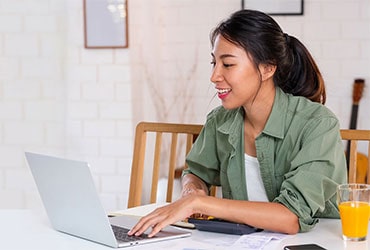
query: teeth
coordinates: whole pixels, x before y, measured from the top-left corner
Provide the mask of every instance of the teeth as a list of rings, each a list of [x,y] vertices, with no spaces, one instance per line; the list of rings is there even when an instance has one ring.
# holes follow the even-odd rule
[[[217,89],[217,92],[221,94],[223,94],[231,91],[231,89]]]

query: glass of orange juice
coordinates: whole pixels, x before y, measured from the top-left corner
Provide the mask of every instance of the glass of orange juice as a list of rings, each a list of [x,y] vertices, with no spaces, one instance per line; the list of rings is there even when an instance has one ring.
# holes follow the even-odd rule
[[[368,231],[368,225],[370,214],[370,185],[364,184],[357,184],[351,183],[349,184],[342,184],[338,186],[337,191],[337,198],[341,221],[343,238],[344,240],[357,241],[361,241],[366,240]]]

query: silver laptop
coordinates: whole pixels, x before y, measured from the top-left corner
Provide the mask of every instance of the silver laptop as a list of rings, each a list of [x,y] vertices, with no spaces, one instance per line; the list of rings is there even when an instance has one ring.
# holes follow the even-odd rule
[[[155,236],[151,238],[146,237],[148,231],[140,237],[128,236],[126,232],[137,223],[138,217],[126,215],[108,218],[99,199],[89,167],[88,163],[84,162],[65,159],[44,155],[27,152],[25,154],[27,160],[51,224],[57,230],[72,235],[116,248],[166,240],[190,236],[190,232],[168,226]]]

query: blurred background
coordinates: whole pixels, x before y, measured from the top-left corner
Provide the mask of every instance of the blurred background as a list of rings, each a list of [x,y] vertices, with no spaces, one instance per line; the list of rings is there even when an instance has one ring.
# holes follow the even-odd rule
[[[209,33],[220,21],[241,8],[241,0],[129,0],[126,6],[128,15],[128,48],[106,48],[102,49],[84,48],[84,13],[83,0],[0,0],[0,208],[41,208],[41,203],[33,179],[24,158],[24,151],[44,153],[89,162],[104,208],[109,211],[126,208],[131,164],[134,128],[139,121],[151,121],[203,123],[208,112],[221,103],[214,97],[215,91],[209,79],[211,67]],[[285,32],[300,39],[312,53],[326,81],[327,91],[327,106],[340,118],[341,128],[349,128],[351,114],[353,82],[355,78],[364,78],[366,84],[370,85],[370,2],[366,0],[305,0],[303,15],[273,16]],[[367,112],[370,105],[370,89],[365,87],[359,108],[357,129],[370,129],[370,117]],[[243,3],[248,9],[248,0]]]

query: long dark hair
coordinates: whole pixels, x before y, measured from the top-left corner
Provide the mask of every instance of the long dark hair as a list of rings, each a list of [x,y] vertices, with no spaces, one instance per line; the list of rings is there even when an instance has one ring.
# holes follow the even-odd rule
[[[284,92],[299,96],[303,96],[313,101],[324,104],[326,100],[326,95],[324,81],[316,63],[307,49],[298,39],[283,32],[275,20],[268,15],[259,11],[243,9],[234,13],[226,20],[220,23],[212,32],[210,36],[212,47],[218,34],[232,43],[243,48],[251,57],[257,68],[258,64],[268,64],[276,66],[276,71],[273,78],[275,85],[281,88]]]

